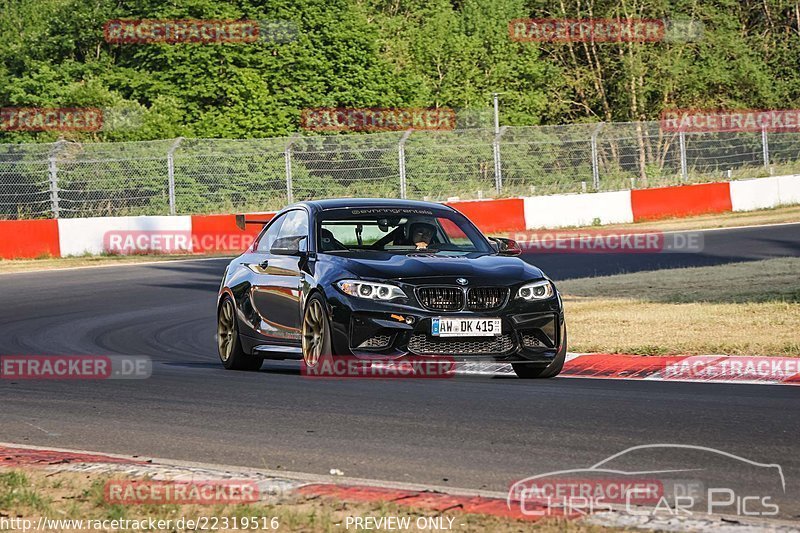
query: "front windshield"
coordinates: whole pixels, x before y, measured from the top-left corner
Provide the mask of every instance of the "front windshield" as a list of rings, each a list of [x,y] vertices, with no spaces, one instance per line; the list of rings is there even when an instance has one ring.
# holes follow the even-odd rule
[[[485,239],[471,223],[461,214],[420,209],[370,208],[366,209],[340,209],[323,212],[320,217],[320,227],[318,235],[318,250],[322,252],[378,251],[398,253],[418,252],[444,254],[461,254],[492,251]]]

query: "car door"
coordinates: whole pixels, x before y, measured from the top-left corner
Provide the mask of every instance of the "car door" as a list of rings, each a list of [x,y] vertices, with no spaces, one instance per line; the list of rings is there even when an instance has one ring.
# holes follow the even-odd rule
[[[251,270],[257,271],[251,290],[251,301],[261,320],[259,331],[264,335],[274,338],[278,344],[296,344],[300,342],[301,306],[301,285],[304,277],[300,267],[301,258],[298,253],[307,249],[309,228],[307,212],[301,208],[284,213],[280,226],[275,232],[267,231],[259,241],[256,250],[258,264],[257,268]]]

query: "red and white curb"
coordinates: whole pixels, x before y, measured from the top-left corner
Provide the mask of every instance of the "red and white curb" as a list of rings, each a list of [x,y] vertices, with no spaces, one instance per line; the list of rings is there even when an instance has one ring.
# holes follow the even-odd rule
[[[610,379],[686,382],[751,384],[800,385],[800,358],[782,357],[707,355],[691,356],[646,356],[592,353],[588,354],[568,353],[565,364],[559,377],[576,378]],[[456,373],[462,375],[513,376],[514,372],[510,364],[477,362],[457,364]]]
[[[495,516],[532,522],[545,518],[545,512],[540,515],[524,514],[514,506],[509,507],[506,493],[352,478],[328,476],[171,460],[4,443],[0,443],[0,468],[44,468],[50,471],[94,473],[160,481],[249,481],[257,484],[262,501],[273,503],[321,498],[357,503],[390,503],[403,507],[440,514],[454,512]],[[634,514],[622,508],[609,510],[588,515],[581,513],[558,513],[558,509],[548,508],[546,516],[567,518],[575,523],[663,531],[706,531],[740,533],[760,531],[800,533],[800,528],[796,522],[710,515],[668,516]]]

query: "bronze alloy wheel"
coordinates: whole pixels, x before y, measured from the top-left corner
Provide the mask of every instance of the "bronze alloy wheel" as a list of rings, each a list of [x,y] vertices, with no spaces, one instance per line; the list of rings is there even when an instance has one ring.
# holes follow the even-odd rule
[[[325,353],[326,348],[330,346],[329,337],[328,324],[324,309],[322,300],[318,297],[314,297],[309,300],[303,319],[302,334],[302,351],[305,364],[309,367],[315,367]]]
[[[264,359],[256,354],[244,353],[239,337],[235,304],[232,297],[225,295],[221,303],[218,312],[217,341],[219,357],[224,367],[231,370],[259,370]]]
[[[225,362],[229,360],[233,352],[236,329],[234,323],[234,309],[232,301],[226,298],[221,307],[218,317],[217,336],[218,351],[221,360]]]

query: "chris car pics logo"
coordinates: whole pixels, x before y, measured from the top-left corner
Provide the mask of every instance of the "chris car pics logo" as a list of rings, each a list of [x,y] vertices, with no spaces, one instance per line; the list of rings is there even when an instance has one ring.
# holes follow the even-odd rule
[[[571,514],[586,514],[624,508],[628,514],[642,516],[689,516],[702,513],[760,517],[774,517],[780,513],[780,504],[786,497],[786,485],[782,467],[778,464],[761,462],[710,447],[681,444],[648,444],[628,448],[610,456],[591,466],[542,473],[513,482],[507,496],[508,508],[530,516],[543,516]],[[644,463],[650,468],[640,468]]]

